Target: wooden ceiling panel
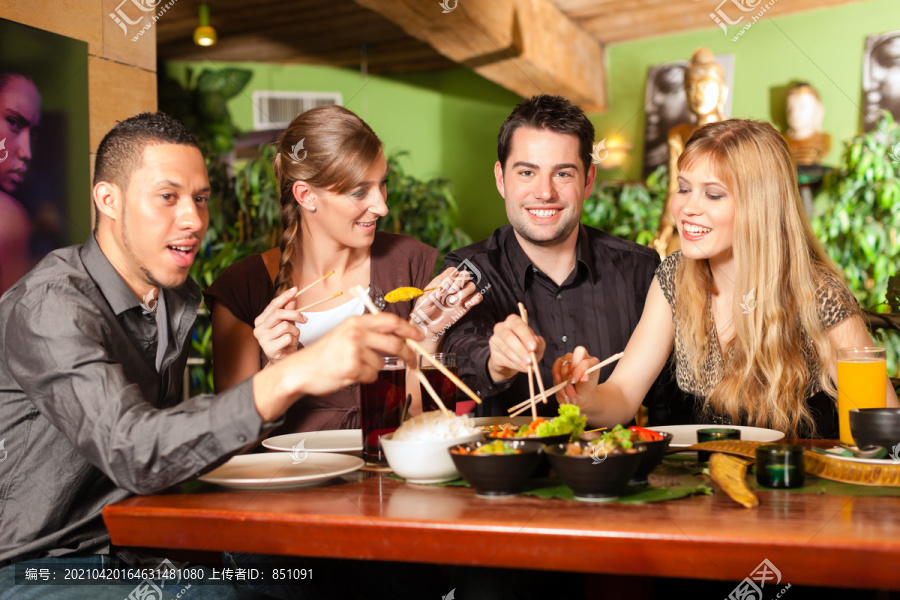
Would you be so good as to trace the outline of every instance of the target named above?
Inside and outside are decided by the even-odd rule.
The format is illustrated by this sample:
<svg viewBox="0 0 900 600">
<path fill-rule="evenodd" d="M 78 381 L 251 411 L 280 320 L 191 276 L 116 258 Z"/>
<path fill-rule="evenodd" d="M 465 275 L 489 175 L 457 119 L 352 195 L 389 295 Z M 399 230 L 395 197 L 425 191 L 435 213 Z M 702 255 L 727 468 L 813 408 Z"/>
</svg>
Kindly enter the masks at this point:
<svg viewBox="0 0 900 600">
<path fill-rule="evenodd" d="M 554 4 L 593 36 L 605 43 L 614 43 L 673 34 L 693 30 L 719 27 L 710 16 L 719 6 L 725 14 L 735 20 L 742 15 L 754 15 L 766 4 L 765 0 L 731 0 L 724 3 L 720 0 L 552 0 Z M 765 12 L 765 17 L 771 17 L 829 7 L 864 0 L 779 0 Z M 732 2 L 755 8 L 743 14 Z"/>
<path fill-rule="evenodd" d="M 718 27 L 710 15 L 719 8 L 734 19 L 742 14 L 734 3 L 763 7 L 766 0 L 647 0 L 446 0 L 455 9 L 445 14 L 436 0 L 209 0 L 211 23 L 218 31 L 219 43 L 207 49 L 194 46 L 191 36 L 198 23 L 199 0 L 179 0 L 156 22 L 157 54 L 160 59 L 244 61 L 317 64 L 359 68 L 363 50 L 371 73 L 429 71 L 465 66 L 523 96 L 538 91 L 567 94 L 583 104 L 602 110 L 606 104 L 603 51 L 607 44 Z M 818 9 L 862 0 L 778 0 L 765 14 L 770 17 Z"/>
<path fill-rule="evenodd" d="M 398 26 L 376 13 L 361 7 L 351 0 L 258 0 L 252 4 L 242 0 L 210 0 L 211 23 L 217 32 L 219 41 L 214 47 L 202 48 L 193 44 L 192 35 L 197 25 L 199 0 L 179 0 L 157 23 L 158 56 L 164 60 L 202 60 L 247 61 L 315 64 L 359 68 L 364 48 L 370 72 L 398 72 L 438 70 L 451 68 L 456 65 L 425 43 L 410 37 Z"/>
</svg>

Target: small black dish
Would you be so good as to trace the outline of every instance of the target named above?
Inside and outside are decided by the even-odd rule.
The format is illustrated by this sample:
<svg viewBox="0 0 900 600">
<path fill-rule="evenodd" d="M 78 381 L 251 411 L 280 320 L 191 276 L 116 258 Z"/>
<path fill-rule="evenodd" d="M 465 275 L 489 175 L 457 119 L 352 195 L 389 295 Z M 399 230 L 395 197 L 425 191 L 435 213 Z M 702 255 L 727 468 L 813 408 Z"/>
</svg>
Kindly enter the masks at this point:
<svg viewBox="0 0 900 600">
<path fill-rule="evenodd" d="M 576 499 L 589 500 L 610 499 L 618 496 L 628 482 L 637 472 L 644 458 L 647 448 L 636 444 L 632 453 L 605 454 L 600 456 L 594 456 L 587 454 L 576 456 L 566 456 L 567 444 L 563 443 L 545 447 L 544 451 L 559 476 L 573 491 Z M 578 444 L 584 449 L 588 444 L 580 440 Z"/>
<path fill-rule="evenodd" d="M 537 442 L 542 445 L 554 445 L 568 442 L 570 438 L 570 434 L 564 434 L 542 437 L 501 438 L 486 434 L 486 439 L 491 440 L 498 439 L 502 441 L 515 440 L 520 440 L 532 442 Z M 546 455 L 543 455 L 541 460 L 534 474 L 534 478 L 547 478 L 551 476 L 551 465 Z"/>
<path fill-rule="evenodd" d="M 891 457 L 898 456 L 900 452 L 900 408 L 865 408 L 861 409 L 850 409 L 849 414 L 849 422 L 852 437 L 857 447 L 862 448 L 869 446 L 880 446 L 886 449 Z"/>
<path fill-rule="evenodd" d="M 645 484 L 648 480 L 648 476 L 662 461 L 674 436 L 672 433 L 664 432 L 658 432 L 664 439 L 657 441 L 640 441 L 634 442 L 634 445 L 642 445 L 646 447 L 646 451 L 643 456 L 643 459 L 636 473 L 629 482 L 632 484 Z M 581 440 L 587 442 L 601 439 L 603 434 L 608 432 L 592 432 L 583 433 L 580 437 Z"/>
<path fill-rule="evenodd" d="M 492 443 L 488 441 L 478 441 L 457 445 L 449 449 L 453 462 L 463 479 L 473 487 L 479 496 L 497 497 L 517 494 L 526 480 L 530 477 L 541 460 L 544 444 L 528 440 L 502 440 L 503 444 L 509 447 L 521 450 L 521 454 L 489 455 L 458 454 L 458 450 L 464 447 L 471 450 Z"/>
<path fill-rule="evenodd" d="M 646 483 L 648 480 L 648 476 L 662 461 L 674 436 L 672 433 L 664 432 L 656 432 L 663 436 L 663 439 L 659 441 L 642 441 L 633 443 L 635 446 L 641 445 L 646 447 L 646 451 L 643 456 L 643 459 L 637 471 L 631 480 L 631 483 Z"/>
</svg>

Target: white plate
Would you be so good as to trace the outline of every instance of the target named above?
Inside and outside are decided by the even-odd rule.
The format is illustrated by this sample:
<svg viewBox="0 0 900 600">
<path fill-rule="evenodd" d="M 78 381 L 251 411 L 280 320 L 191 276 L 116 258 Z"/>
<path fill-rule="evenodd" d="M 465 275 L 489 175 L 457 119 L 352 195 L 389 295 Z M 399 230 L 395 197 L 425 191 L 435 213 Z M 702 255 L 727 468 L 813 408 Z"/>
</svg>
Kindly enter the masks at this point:
<svg viewBox="0 0 900 600">
<path fill-rule="evenodd" d="M 312 432 L 306 432 L 274 436 L 263 441 L 262 445 L 268 449 L 287 452 L 303 451 L 316 452 L 361 452 L 363 448 L 362 439 L 362 433 L 360 429 L 349 429 L 345 430 L 331 430 Z"/>
<path fill-rule="evenodd" d="M 502 416 L 497 416 L 495 417 L 480 417 L 471 419 L 472 425 L 479 427 L 498 425 L 507 423 L 511 423 L 518 426 L 526 426 L 531 423 L 533 419 L 529 416 L 506 417 Z"/>
<path fill-rule="evenodd" d="M 819 453 L 815 453 L 833 458 L 843 461 L 855 463 L 868 464 L 884 466 L 900 466 L 900 461 L 895 460 L 889 456 L 880 459 L 868 458 L 850 457 L 842 456 L 830 453 Z"/>
<path fill-rule="evenodd" d="M 224 464 L 199 478 L 202 481 L 236 489 L 262 489 L 271 490 L 286 489 L 310 485 L 358 470 L 365 464 L 361 458 L 343 454 L 310 453 L 302 455 L 296 460 L 291 453 L 261 453 L 235 456 Z"/>
<path fill-rule="evenodd" d="M 721 428 L 737 429 L 741 431 L 741 440 L 746 441 L 769 442 L 779 441 L 785 437 L 783 433 L 776 430 L 746 426 L 703 424 L 660 426 L 647 428 L 656 431 L 673 433 L 673 437 L 669 448 L 683 448 L 697 443 L 696 433 L 698 429 Z"/>
</svg>

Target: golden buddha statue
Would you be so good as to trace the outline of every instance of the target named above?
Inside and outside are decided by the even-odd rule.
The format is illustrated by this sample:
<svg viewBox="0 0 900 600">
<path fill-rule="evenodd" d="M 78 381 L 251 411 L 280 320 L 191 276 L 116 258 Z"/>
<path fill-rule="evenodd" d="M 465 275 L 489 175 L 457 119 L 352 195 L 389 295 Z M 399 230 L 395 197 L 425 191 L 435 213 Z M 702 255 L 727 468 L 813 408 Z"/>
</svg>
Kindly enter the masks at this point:
<svg viewBox="0 0 900 600">
<path fill-rule="evenodd" d="M 727 79 L 723 68 L 709 49 L 701 48 L 695 51 L 685 70 L 684 87 L 692 120 L 673 127 L 668 133 L 669 165 L 669 183 L 666 203 L 655 238 L 651 244 L 659 253 L 662 258 L 680 247 L 680 243 L 670 211 L 671 199 L 678 189 L 677 178 L 678 174 L 677 161 L 687 141 L 696 129 L 711 122 L 719 121 L 726 118 L 725 109 L 728 91 Z"/>
<path fill-rule="evenodd" d="M 831 136 L 821 130 L 824 117 L 824 107 L 818 93 L 810 84 L 800 83 L 789 89 L 787 97 L 787 112 L 788 130 L 784 136 L 798 166 L 818 165 L 827 155 L 831 148 Z"/>
</svg>

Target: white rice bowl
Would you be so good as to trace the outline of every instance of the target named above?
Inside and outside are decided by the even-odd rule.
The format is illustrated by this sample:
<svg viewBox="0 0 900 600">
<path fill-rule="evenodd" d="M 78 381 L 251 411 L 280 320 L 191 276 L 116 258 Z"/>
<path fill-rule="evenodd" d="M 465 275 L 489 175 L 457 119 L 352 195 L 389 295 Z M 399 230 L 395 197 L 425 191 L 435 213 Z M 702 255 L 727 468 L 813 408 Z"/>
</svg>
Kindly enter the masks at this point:
<svg viewBox="0 0 900 600">
<path fill-rule="evenodd" d="M 381 444 L 388 462 L 395 473 L 413 483 L 436 483 L 456 479 L 459 475 L 449 453 L 449 448 L 456 445 L 482 439 L 482 432 L 465 416 L 446 417 L 439 411 L 432 411 L 418 416 L 406 422 L 396 431 L 381 437 Z"/>
</svg>

